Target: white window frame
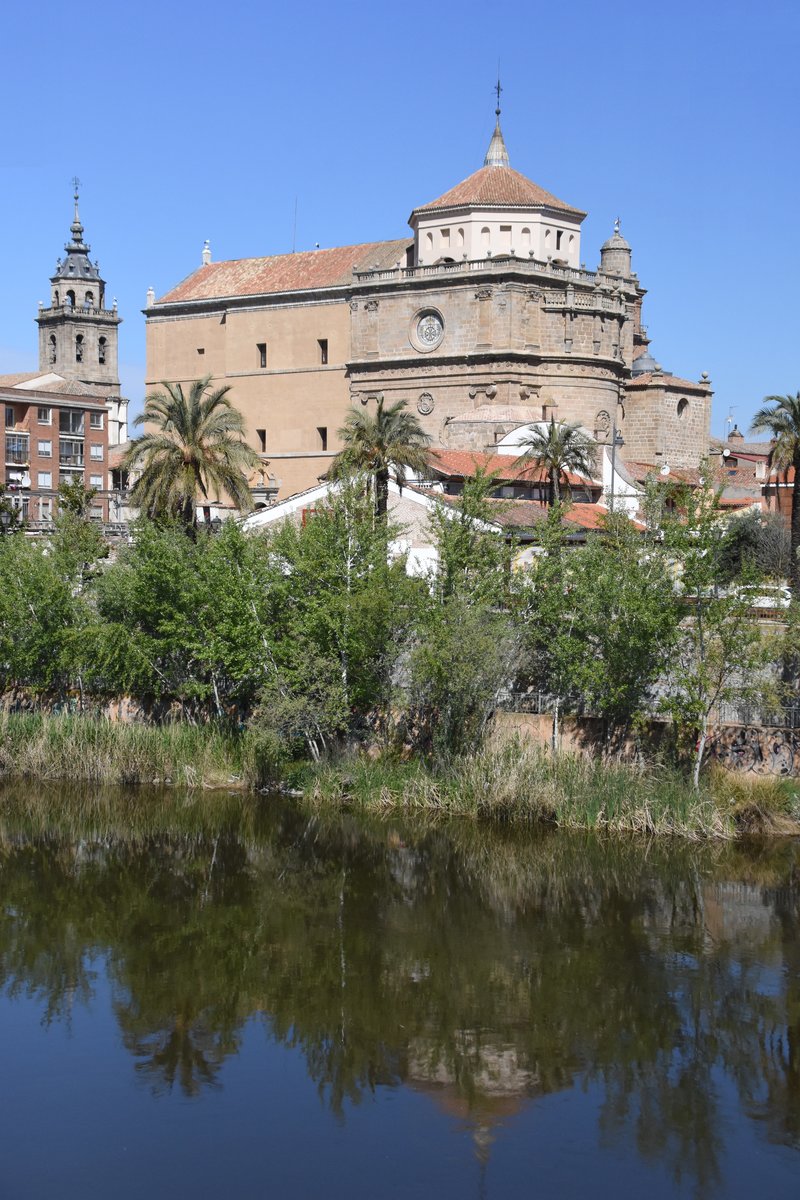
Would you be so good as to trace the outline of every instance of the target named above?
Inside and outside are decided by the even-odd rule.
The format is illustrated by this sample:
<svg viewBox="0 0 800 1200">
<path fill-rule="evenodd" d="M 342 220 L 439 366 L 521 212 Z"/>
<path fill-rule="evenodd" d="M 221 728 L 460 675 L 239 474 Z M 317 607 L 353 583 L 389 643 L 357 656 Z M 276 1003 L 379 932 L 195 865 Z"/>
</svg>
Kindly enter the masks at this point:
<svg viewBox="0 0 800 1200">
<path fill-rule="evenodd" d="M 90 429 L 101 430 L 104 428 L 104 414 L 97 412 L 90 412 Z"/>
<path fill-rule="evenodd" d="M 52 457 L 52 440 L 38 440 L 38 451 L 39 457 Z"/>
<path fill-rule="evenodd" d="M 37 423 L 43 425 L 52 426 L 52 408 L 45 406 L 37 406 Z M 46 413 L 46 417 L 42 417 L 42 413 Z"/>
<path fill-rule="evenodd" d="M 52 489 L 52 471 L 43 472 L 45 471 L 40 471 L 37 475 L 37 486 L 40 488 Z"/>
<path fill-rule="evenodd" d="M 102 489 L 103 485 L 103 475 L 90 475 L 89 483 L 92 488 Z"/>
<path fill-rule="evenodd" d="M 91 443 L 90 446 L 90 456 L 89 454 L 90 461 L 98 462 L 102 462 L 104 458 L 103 445 L 96 443 Z"/>
</svg>

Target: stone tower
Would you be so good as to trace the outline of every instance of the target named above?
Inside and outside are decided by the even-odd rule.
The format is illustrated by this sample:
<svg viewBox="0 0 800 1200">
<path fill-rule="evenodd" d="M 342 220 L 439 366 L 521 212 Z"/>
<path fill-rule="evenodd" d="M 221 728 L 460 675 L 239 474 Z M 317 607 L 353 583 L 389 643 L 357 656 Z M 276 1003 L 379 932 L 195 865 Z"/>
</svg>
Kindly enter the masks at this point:
<svg viewBox="0 0 800 1200">
<path fill-rule="evenodd" d="M 100 276 L 98 264 L 91 262 L 78 207 L 78 183 L 76 179 L 74 198 L 74 219 L 70 228 L 71 238 L 65 246 L 66 256 L 57 261 L 55 273 L 51 278 L 51 307 L 40 308 L 37 320 L 39 327 L 39 367 L 42 372 L 51 372 L 102 391 L 108 399 L 120 397 L 120 383 L 118 371 L 118 328 L 121 322 L 115 301 L 110 308 L 106 307 L 105 282 Z"/>
</svg>

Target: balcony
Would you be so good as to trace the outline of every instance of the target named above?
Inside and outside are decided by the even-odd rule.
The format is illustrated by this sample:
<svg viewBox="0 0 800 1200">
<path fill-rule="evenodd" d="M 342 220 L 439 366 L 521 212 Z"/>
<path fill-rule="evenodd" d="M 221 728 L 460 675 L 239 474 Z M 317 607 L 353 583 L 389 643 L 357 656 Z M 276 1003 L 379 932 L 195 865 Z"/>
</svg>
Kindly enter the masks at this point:
<svg viewBox="0 0 800 1200">
<path fill-rule="evenodd" d="M 71 455 L 59 454 L 59 464 L 60 468 L 75 469 L 84 469 L 84 460 L 83 456 L 75 455 Z"/>
</svg>

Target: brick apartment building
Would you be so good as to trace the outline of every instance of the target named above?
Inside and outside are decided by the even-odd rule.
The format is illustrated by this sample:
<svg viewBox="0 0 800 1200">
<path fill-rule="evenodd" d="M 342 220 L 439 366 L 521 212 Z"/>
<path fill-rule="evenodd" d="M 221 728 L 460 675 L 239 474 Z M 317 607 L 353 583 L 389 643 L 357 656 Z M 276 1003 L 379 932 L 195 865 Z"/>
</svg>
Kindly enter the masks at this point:
<svg viewBox="0 0 800 1200">
<path fill-rule="evenodd" d="M 77 480 L 98 493 L 93 502 L 91 516 L 103 521 L 109 520 L 108 471 L 108 411 L 102 399 L 62 393 L 45 387 L 31 388 L 25 376 L 19 385 L 0 386 L 0 397 L 4 418 L 3 456 L 0 460 L 0 479 L 13 503 L 29 522 L 49 522 L 56 513 L 58 488 L 64 483 Z"/>
</svg>

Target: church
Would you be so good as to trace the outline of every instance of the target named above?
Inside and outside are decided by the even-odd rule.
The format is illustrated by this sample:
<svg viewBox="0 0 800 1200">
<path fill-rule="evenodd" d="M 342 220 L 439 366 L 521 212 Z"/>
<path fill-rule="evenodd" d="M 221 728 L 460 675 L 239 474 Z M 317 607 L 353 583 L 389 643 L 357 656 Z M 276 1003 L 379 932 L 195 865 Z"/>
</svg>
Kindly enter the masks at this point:
<svg viewBox="0 0 800 1200">
<path fill-rule="evenodd" d="M 0 376 L 0 399 L 4 414 L 4 452 L 0 466 L 0 482 L 31 530 L 48 526 L 57 512 L 59 487 L 76 482 L 93 492 L 91 515 L 99 521 L 115 521 L 120 514 L 119 480 L 113 481 L 108 448 L 127 440 L 127 400 L 122 396 L 118 368 L 118 332 L 121 320 L 115 299 L 109 307 L 97 260 L 92 262 L 79 212 L 78 180 L 75 179 L 74 210 L 69 239 L 50 279 L 50 302 L 40 302 L 36 319 L 39 327 L 39 370 Z"/>
<path fill-rule="evenodd" d="M 692 382 L 664 370 L 651 355 L 642 313 L 645 291 L 632 267 L 632 251 L 617 225 L 601 248 L 598 269 L 588 271 L 582 257 L 581 227 L 587 213 L 545 190 L 511 166 L 497 107 L 495 127 L 481 167 L 442 195 L 415 208 L 409 218 L 410 238 L 214 263 L 207 242 L 200 267 L 158 300 L 150 290 L 146 306 L 147 391 L 165 381 L 187 383 L 209 374 L 215 385 L 230 384 L 232 401 L 245 417 L 250 442 L 264 464 L 252 486 L 257 506 L 313 487 L 340 447 L 336 435 L 350 406 L 406 400 L 437 448 L 486 453 L 513 446 L 530 425 L 546 420 L 579 422 L 598 444 L 598 472 L 615 438 L 622 472 L 627 461 L 659 470 L 694 467 L 708 451 L 712 390 L 707 376 Z"/>
</svg>

